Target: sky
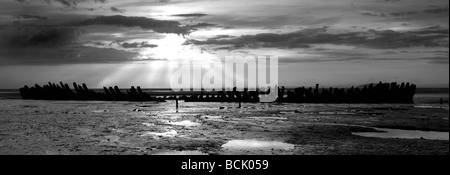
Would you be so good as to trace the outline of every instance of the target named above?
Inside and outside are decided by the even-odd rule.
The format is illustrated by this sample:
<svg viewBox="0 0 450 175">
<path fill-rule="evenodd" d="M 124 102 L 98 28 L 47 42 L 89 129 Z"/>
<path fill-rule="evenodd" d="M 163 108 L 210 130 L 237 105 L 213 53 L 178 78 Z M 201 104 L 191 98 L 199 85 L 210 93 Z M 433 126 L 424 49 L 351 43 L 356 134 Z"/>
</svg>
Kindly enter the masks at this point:
<svg viewBox="0 0 450 175">
<path fill-rule="evenodd" d="M 449 0 L 264 0 L 0 0 L 0 88 L 18 88 L 24 85 L 42 84 L 48 82 L 85 83 L 91 87 L 115 86 L 123 87 L 138 86 L 149 88 L 169 88 L 169 75 L 177 70 L 177 63 L 182 59 L 204 60 L 220 58 L 231 55 L 247 56 L 272 55 L 279 57 L 279 84 L 286 86 L 314 86 L 317 82 L 324 86 L 346 87 L 382 81 L 389 82 L 410 82 L 422 87 L 449 87 Z"/>
</svg>

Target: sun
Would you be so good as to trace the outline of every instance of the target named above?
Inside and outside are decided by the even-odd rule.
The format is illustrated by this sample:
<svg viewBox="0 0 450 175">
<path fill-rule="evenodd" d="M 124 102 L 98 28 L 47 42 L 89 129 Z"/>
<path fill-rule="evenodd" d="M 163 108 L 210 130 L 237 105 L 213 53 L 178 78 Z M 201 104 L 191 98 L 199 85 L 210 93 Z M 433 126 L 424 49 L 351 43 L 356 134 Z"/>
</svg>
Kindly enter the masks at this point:
<svg viewBox="0 0 450 175">
<path fill-rule="evenodd" d="M 182 36 L 174 34 L 166 34 L 165 38 L 159 40 L 151 41 L 159 47 L 144 49 L 138 53 L 140 53 L 140 57 L 136 60 L 163 60 L 169 62 L 178 62 L 186 60 L 198 61 L 207 60 L 215 58 L 215 55 L 205 51 L 205 49 L 199 46 L 189 45 L 185 44 L 188 39 Z"/>
</svg>

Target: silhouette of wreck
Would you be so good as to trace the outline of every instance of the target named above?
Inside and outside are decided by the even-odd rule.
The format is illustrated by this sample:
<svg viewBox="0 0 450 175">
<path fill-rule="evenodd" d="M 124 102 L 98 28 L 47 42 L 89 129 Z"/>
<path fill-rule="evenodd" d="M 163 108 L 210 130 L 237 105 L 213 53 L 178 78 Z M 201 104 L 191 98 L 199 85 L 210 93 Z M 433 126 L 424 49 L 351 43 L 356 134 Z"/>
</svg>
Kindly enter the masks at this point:
<svg viewBox="0 0 450 175">
<path fill-rule="evenodd" d="M 74 91 L 70 88 L 68 84 L 63 84 L 61 81 L 60 84 L 49 83 L 43 86 L 36 85 L 32 87 L 25 86 L 19 89 L 22 99 L 45 100 L 74 100 L 97 101 L 164 101 L 164 99 L 156 98 L 144 93 L 140 87 L 132 87 L 124 93 L 116 86 L 107 88 L 103 87 L 104 93 L 96 93 L 95 91 L 91 90 L 83 83 L 81 86 L 73 82 Z"/>
<path fill-rule="evenodd" d="M 397 83 L 381 83 L 375 85 L 373 84 L 367 85 L 361 88 L 352 87 L 348 89 L 340 88 L 319 88 L 319 84 L 316 85 L 315 89 L 302 87 L 296 88 L 291 91 L 286 91 L 285 87 L 277 88 L 278 90 L 278 96 L 276 102 L 289 103 L 414 103 L 413 98 L 415 94 L 416 85 L 408 83 L 397 84 Z M 190 97 L 185 97 L 185 101 L 190 102 L 259 102 L 260 94 L 269 94 L 270 89 L 266 92 L 261 92 L 260 90 L 254 91 L 249 91 L 246 89 L 242 92 L 238 92 L 235 87 L 232 91 L 221 91 L 216 94 L 218 95 L 211 95 L 207 94 L 205 98 L 203 93 L 200 95 L 193 95 Z"/>
<path fill-rule="evenodd" d="M 279 88 L 275 87 L 278 91 L 276 101 L 282 103 L 414 103 L 413 99 L 416 91 L 416 85 L 408 83 L 397 84 L 397 83 L 380 83 L 376 84 L 372 84 L 361 87 L 352 87 L 347 89 L 341 88 L 320 88 L 318 83 L 314 89 L 311 87 L 309 88 L 301 87 L 289 90 L 284 87 Z M 161 101 L 178 99 L 178 96 L 158 98 L 153 97 L 146 93 L 144 93 L 140 87 L 132 87 L 124 93 L 116 86 L 115 87 L 103 88 L 104 93 L 98 93 L 88 88 L 85 84 L 79 85 L 73 83 L 74 90 L 70 89 L 69 85 L 61 83 L 59 84 L 49 83 L 42 87 L 38 85 L 31 87 L 25 86 L 19 90 L 23 99 L 46 100 L 72 100 L 115 101 Z M 262 91 L 258 89 L 250 91 L 247 89 L 241 92 L 235 88 L 231 91 L 215 91 L 206 93 L 202 91 L 198 94 L 188 95 L 183 95 L 180 99 L 189 102 L 233 102 L 256 103 L 260 102 L 260 96 L 269 94 L 272 90 Z"/>
<path fill-rule="evenodd" d="M 258 90 L 259 91 L 248 91 L 250 90 L 246 89 L 245 88 L 243 92 L 237 91 L 237 88 L 233 88 L 233 91 L 218 91 L 217 93 L 214 91 L 205 95 L 203 91 L 198 95 L 192 95 L 189 97 L 181 97 L 187 102 L 248 102 L 255 103 L 260 102 L 260 97 L 258 96 L 262 93 Z"/>
</svg>

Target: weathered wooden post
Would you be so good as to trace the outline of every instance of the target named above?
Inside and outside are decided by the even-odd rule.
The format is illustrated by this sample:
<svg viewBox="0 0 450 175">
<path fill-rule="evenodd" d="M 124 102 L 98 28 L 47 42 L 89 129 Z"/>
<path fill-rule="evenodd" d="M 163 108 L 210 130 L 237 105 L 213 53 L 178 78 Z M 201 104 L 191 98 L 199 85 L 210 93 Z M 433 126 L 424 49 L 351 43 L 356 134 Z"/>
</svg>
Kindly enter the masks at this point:
<svg viewBox="0 0 450 175">
<path fill-rule="evenodd" d="M 242 108 L 241 104 L 241 100 L 239 100 L 239 108 Z"/>
<path fill-rule="evenodd" d="M 175 95 L 176 105 L 176 112 L 178 113 L 179 106 L 178 101 L 177 95 L 176 97 Z"/>
</svg>

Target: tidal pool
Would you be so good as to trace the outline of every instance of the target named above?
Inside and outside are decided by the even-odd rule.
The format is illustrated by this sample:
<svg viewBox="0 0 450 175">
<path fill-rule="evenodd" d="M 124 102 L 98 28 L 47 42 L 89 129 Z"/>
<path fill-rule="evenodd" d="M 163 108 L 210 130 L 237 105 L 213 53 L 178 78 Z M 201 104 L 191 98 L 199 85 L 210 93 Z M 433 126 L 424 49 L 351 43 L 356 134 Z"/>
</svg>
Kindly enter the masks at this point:
<svg viewBox="0 0 450 175">
<path fill-rule="evenodd" d="M 209 155 L 206 153 L 204 153 L 200 151 L 161 151 L 159 152 L 154 153 L 151 155 Z"/>
<path fill-rule="evenodd" d="M 289 150 L 294 149 L 294 145 L 276 141 L 270 141 L 250 140 L 232 140 L 230 141 L 229 141 L 223 145 L 222 144 L 222 148 L 232 150 L 272 150 L 270 149 L 278 150 L 282 149 L 283 150 Z"/>
<path fill-rule="evenodd" d="M 373 128 L 375 129 L 383 132 L 354 132 L 351 134 L 366 137 L 390 138 L 414 139 L 419 139 L 440 140 L 449 140 L 449 132 L 424 131 L 412 130 L 391 129 L 379 128 Z"/>
<path fill-rule="evenodd" d="M 190 127 L 200 126 L 202 124 L 198 123 L 197 123 L 187 120 L 183 121 L 177 122 L 171 122 L 167 124 L 179 126 Z"/>
<path fill-rule="evenodd" d="M 174 130 L 170 130 L 170 131 L 162 133 L 151 132 L 147 132 L 142 135 L 143 136 L 149 136 L 164 137 L 175 137 L 178 133 Z"/>
<path fill-rule="evenodd" d="M 289 118 L 281 117 L 247 117 L 249 118 L 257 120 L 286 120 Z"/>
</svg>

